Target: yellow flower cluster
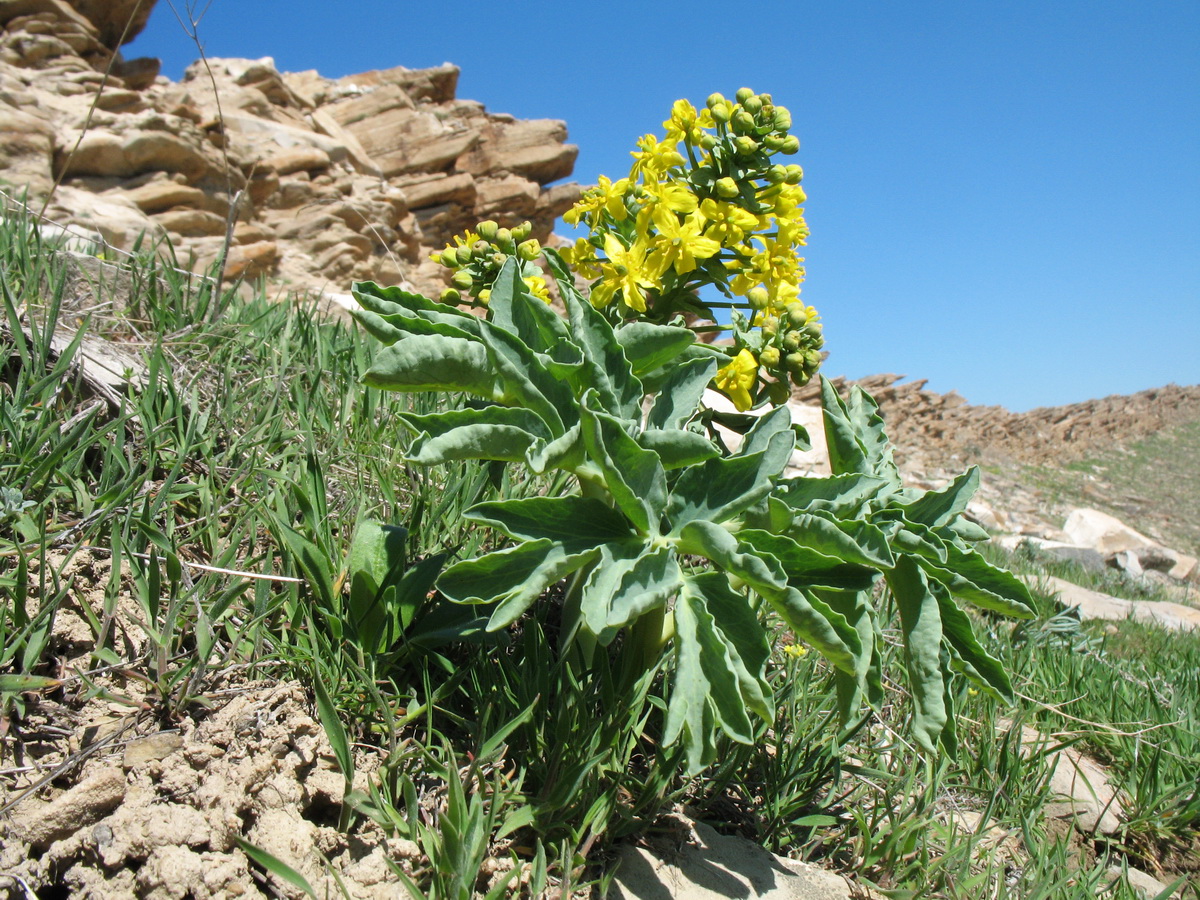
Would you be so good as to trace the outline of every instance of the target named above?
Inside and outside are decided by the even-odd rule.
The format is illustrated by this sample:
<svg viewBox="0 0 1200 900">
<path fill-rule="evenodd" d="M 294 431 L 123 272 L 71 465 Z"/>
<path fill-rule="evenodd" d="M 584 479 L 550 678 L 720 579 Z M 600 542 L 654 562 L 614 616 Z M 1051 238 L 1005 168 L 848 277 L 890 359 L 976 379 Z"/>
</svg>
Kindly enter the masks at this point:
<svg viewBox="0 0 1200 900">
<path fill-rule="evenodd" d="M 777 154 L 794 155 L 800 143 L 790 134 L 791 116 L 769 96 L 742 88 L 733 101 L 714 93 L 701 111 L 684 99 L 674 104 L 662 138 L 647 134 L 638 140 L 629 176 L 613 181 L 603 176 L 563 218 L 590 231 L 562 255 L 585 278 L 592 279 L 591 302 L 620 318 L 635 316 L 665 323 L 684 312 L 712 320 L 712 306 L 733 307 L 734 346 L 730 363 L 719 371 L 715 384 L 743 410 L 752 407 L 769 387 L 777 395 L 787 382 L 806 383 L 819 365 L 822 340 L 817 312 L 798 301 L 804 272 L 798 252 L 810 233 L 803 217 L 802 169 L 772 161 Z M 711 285 L 733 302 L 722 304 L 703 303 L 697 291 Z M 759 376 L 764 366 L 773 380 Z"/>
<path fill-rule="evenodd" d="M 474 230 L 455 237 L 443 250 L 433 253 L 431 259 L 454 271 L 451 281 L 452 287 L 443 292 L 442 301 L 456 303 L 461 301 L 460 291 L 465 291 L 477 304 L 486 305 L 490 297 L 491 289 L 502 265 L 509 256 L 516 256 L 520 262 L 523 280 L 534 295 L 549 304 L 551 300 L 542 270 L 533 263 L 542 253 L 540 242 L 529 237 L 533 226 L 527 221 L 512 229 L 499 227 L 497 223 L 489 220 L 479 223 Z"/>
</svg>

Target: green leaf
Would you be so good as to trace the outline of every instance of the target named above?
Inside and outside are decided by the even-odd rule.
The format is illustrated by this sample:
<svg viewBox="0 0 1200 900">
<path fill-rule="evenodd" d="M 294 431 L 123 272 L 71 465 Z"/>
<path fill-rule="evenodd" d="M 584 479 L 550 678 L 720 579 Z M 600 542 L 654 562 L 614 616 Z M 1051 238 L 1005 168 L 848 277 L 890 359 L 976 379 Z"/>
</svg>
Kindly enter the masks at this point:
<svg viewBox="0 0 1200 900">
<path fill-rule="evenodd" d="M 544 253 L 566 307 L 573 340 L 583 351 L 584 364 L 580 379 L 599 393 L 602 407 L 622 418 L 633 419 L 640 416 L 643 387 L 637 378 L 609 322 L 576 290 L 573 276 L 559 254 L 552 248 L 545 248 Z"/>
<path fill-rule="evenodd" d="M 568 384 L 555 377 L 516 335 L 485 322 L 481 332 L 481 338 L 486 346 L 492 369 L 504 386 L 504 396 L 510 400 L 506 405 L 522 405 L 538 415 L 547 425 L 556 438 L 578 419 L 578 404 Z"/>
<path fill-rule="evenodd" d="M 948 714 L 945 703 L 944 674 L 941 659 L 943 629 L 939 605 L 917 563 L 909 557 L 901 557 L 894 568 L 887 573 L 887 581 L 898 606 L 905 645 L 905 654 L 914 708 L 914 733 L 921 746 L 933 753 L 947 726 Z"/>
<path fill-rule="evenodd" d="M 970 500 L 978 489 L 980 480 L 978 467 L 973 466 L 942 490 L 926 492 L 921 498 L 909 504 L 900 506 L 908 520 L 933 528 L 937 528 L 948 525 L 965 510 Z"/>
<path fill-rule="evenodd" d="M 250 843 L 237 835 L 232 835 L 233 840 L 238 846 L 252 861 L 280 879 L 302 891 L 314 900 L 318 900 L 318 896 L 310 884 L 304 876 L 268 852 Z"/>
<path fill-rule="evenodd" d="M 550 437 L 548 424 L 528 409 L 489 405 L 481 408 L 468 408 L 424 415 L 401 414 L 401 421 L 417 434 L 405 457 L 415 463 L 427 465 L 455 460 L 476 459 L 523 461 L 528 451 L 539 441 Z"/>
<path fill-rule="evenodd" d="M 827 511 L 842 519 L 861 515 L 868 504 L 891 492 L 887 480 L 857 472 L 820 478 L 798 477 L 781 482 L 774 495 L 794 509 L 801 512 Z"/>
<path fill-rule="evenodd" d="M 862 649 L 857 634 L 844 617 L 834 611 L 823 600 L 790 586 L 781 565 L 774 557 L 759 555 L 749 543 L 744 553 L 736 538 L 719 525 L 702 520 L 688 523 L 679 535 L 679 553 L 706 557 L 729 574 L 743 581 L 771 604 L 797 635 L 815 647 L 834 665 L 850 672 L 854 671 L 855 659 Z"/>
<path fill-rule="evenodd" d="M 629 522 L 621 513 L 599 500 L 572 495 L 559 497 L 537 497 L 480 503 L 470 508 L 465 514 L 465 518 L 495 527 L 512 538 L 525 541 L 549 539 L 562 544 L 571 553 L 580 552 L 613 541 L 619 541 L 634 534 Z"/>
<path fill-rule="evenodd" d="M 389 390 L 412 392 L 435 391 L 461 391 L 496 401 L 503 401 L 505 397 L 485 346 L 478 341 L 439 335 L 411 335 L 379 352 L 363 378 L 363 382 L 369 386 Z"/>
<path fill-rule="evenodd" d="M 637 435 L 636 441 L 640 446 L 657 454 L 664 468 L 668 470 L 694 465 L 716 457 L 721 453 L 718 447 L 706 436 L 690 431 L 673 429 L 669 430 L 646 430 Z"/>
<path fill-rule="evenodd" d="M 667 492 L 665 472 L 657 454 L 641 447 L 627 434 L 618 420 L 602 412 L 592 410 L 589 405 L 598 395 L 591 391 L 584 399 L 582 426 L 584 442 L 590 456 L 600 467 L 608 488 L 618 507 L 641 533 L 657 534 L 667 499 Z"/>
<path fill-rule="evenodd" d="M 456 306 L 429 299 L 423 296 L 405 291 L 398 286 L 382 287 L 373 282 L 354 282 L 352 286 L 352 294 L 364 309 L 384 318 L 399 316 L 406 319 L 415 316 L 430 322 L 443 324 L 458 328 L 474 336 L 478 336 L 480 319 Z"/>
<path fill-rule="evenodd" d="M 525 460 L 534 474 L 541 474 L 550 469 L 557 468 L 569 471 L 582 464 L 584 460 L 581 423 L 575 423 L 562 435 L 548 442 L 538 441 L 526 451 Z"/>
<path fill-rule="evenodd" d="M 823 515 L 800 514 L 794 517 L 787 534 L 799 543 L 826 555 L 861 565 L 888 568 L 895 562 L 885 534 L 880 528 L 861 520 L 835 520 Z"/>
<path fill-rule="evenodd" d="M 696 414 L 701 399 L 717 368 L 715 360 L 690 360 L 672 368 L 670 374 L 658 393 L 647 417 L 647 429 L 679 429 Z"/>
<path fill-rule="evenodd" d="M 458 563 L 447 569 L 438 580 L 437 587 L 448 598 L 459 603 L 497 603 L 496 608 L 489 622 L 488 631 L 495 631 L 512 623 L 549 587 L 596 558 L 599 550 L 570 553 L 562 545 L 547 539 L 540 539 Z"/>
<path fill-rule="evenodd" d="M 383 611 L 379 608 L 378 595 L 392 571 L 402 572 L 406 561 L 407 530 L 400 526 L 386 525 L 375 518 L 363 518 L 357 524 L 346 559 L 346 569 L 351 585 L 348 615 L 351 623 L 359 634 L 381 631 Z"/>
<path fill-rule="evenodd" d="M 857 386 L 852 387 L 849 401 L 845 402 L 839 397 L 831 382 L 822 375 L 821 381 L 825 431 L 832 470 L 835 475 L 857 473 L 879 477 L 898 489 L 900 485 L 900 477 L 892 457 L 892 451 L 884 430 L 884 422 L 873 399 Z"/>
<path fill-rule="evenodd" d="M 736 456 L 748 456 L 756 453 L 770 451 L 780 455 L 778 471 L 781 475 L 795 447 L 795 434 L 791 429 L 791 412 L 786 406 L 780 406 L 763 415 L 756 418 L 752 426 L 745 434 Z M 787 435 L 786 439 L 776 437 L 781 435 Z"/>
<path fill-rule="evenodd" d="M 614 631 L 634 621 L 650 610 L 663 606 L 678 590 L 683 582 L 683 574 L 674 551 L 668 545 L 644 550 L 621 579 L 608 604 L 607 628 Z"/>
<path fill-rule="evenodd" d="M 339 769 L 349 785 L 354 775 L 353 757 L 348 734 L 326 689 L 322 673 L 317 673 L 317 677 L 312 678 L 318 716 L 329 740 Z"/>
<path fill-rule="evenodd" d="M 954 595 L 975 605 L 1007 616 L 1025 619 L 1034 618 L 1033 600 L 1026 585 L 1010 573 L 992 565 L 976 551 L 963 549 L 947 544 L 947 561 L 943 567 L 926 558 L 920 562 L 928 575 L 945 586 Z"/>
<path fill-rule="evenodd" d="M 753 730 L 741 692 L 736 669 L 740 663 L 731 647 L 718 632 L 703 595 L 686 590 L 676 603 L 674 611 L 676 639 L 683 647 L 682 652 L 695 654 L 707 685 L 707 702 L 711 705 L 716 723 L 733 739 L 743 743 L 750 743 L 753 739 Z M 673 690 L 678 691 L 682 686 L 677 681 Z M 685 689 L 696 690 L 697 685 Z"/>
<path fill-rule="evenodd" d="M 695 335 L 690 329 L 674 326 L 659 325 L 641 321 L 632 321 L 615 330 L 616 338 L 636 376 L 651 372 L 674 360 L 695 341 Z"/>
<path fill-rule="evenodd" d="M 803 546 L 791 537 L 754 529 L 744 529 L 736 535 L 740 543 L 761 554 L 768 554 L 780 563 L 792 587 L 824 587 L 857 591 L 870 589 L 878 574 L 873 569 L 849 562 L 843 558 L 823 553 L 810 546 Z"/>
<path fill-rule="evenodd" d="M 938 603 L 945 638 L 965 666 L 964 673 L 979 687 L 997 698 L 1011 703 L 1015 700 L 1010 679 L 1002 663 L 986 651 L 975 636 L 969 617 L 957 607 L 945 589 L 935 583 L 932 587 Z"/>
<path fill-rule="evenodd" d="M 746 706 L 768 722 L 775 721 L 774 694 L 765 678 L 766 665 L 770 655 L 770 642 L 757 613 L 744 595 L 732 589 L 725 574 L 718 572 L 704 572 L 699 574 L 688 576 L 685 590 L 701 600 L 712 617 L 714 626 L 729 645 L 731 652 L 730 662 L 737 677 L 742 698 Z"/>
<path fill-rule="evenodd" d="M 0 694 L 11 693 L 37 692 L 55 689 L 61 684 L 61 680 L 44 676 L 39 676 L 20 674 L 0 674 Z"/>
<path fill-rule="evenodd" d="M 856 659 L 853 673 L 835 669 L 834 676 L 840 721 L 843 727 L 843 738 L 859 722 L 859 714 L 868 689 L 868 683 L 873 661 L 877 656 L 876 645 L 876 627 L 869 592 L 851 593 L 822 592 L 822 597 L 833 609 L 841 614 L 858 634 L 862 650 Z"/>
<path fill-rule="evenodd" d="M 766 450 L 746 455 L 712 459 L 682 471 L 673 488 L 668 511 L 674 534 L 692 520 L 726 521 L 755 505 L 771 491 L 774 478 L 780 474 L 790 455 L 794 438 L 789 430 L 775 433 L 768 440 Z"/>
</svg>

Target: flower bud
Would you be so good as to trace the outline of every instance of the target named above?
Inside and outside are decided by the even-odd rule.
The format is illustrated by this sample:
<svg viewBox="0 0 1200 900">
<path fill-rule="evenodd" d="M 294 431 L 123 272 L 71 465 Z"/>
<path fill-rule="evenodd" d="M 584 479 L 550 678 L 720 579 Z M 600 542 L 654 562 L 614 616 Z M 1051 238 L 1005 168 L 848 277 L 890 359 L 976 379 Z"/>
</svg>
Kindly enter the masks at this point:
<svg viewBox="0 0 1200 900">
<path fill-rule="evenodd" d="M 524 241 L 517 246 L 517 256 L 523 260 L 528 261 L 532 261 L 540 255 L 542 249 L 540 243 L 535 239 L 530 239 Z"/>
<path fill-rule="evenodd" d="M 458 246 L 455 252 L 458 265 L 462 266 L 466 265 L 472 260 L 472 248 L 465 246 Z"/>
<path fill-rule="evenodd" d="M 704 133 L 701 137 L 699 143 L 703 150 L 710 151 L 718 144 L 718 140 L 715 135 L 708 133 Z"/>
<path fill-rule="evenodd" d="M 762 103 L 757 96 L 751 96 L 740 102 L 742 107 L 752 115 L 757 115 L 762 109 Z"/>
<path fill-rule="evenodd" d="M 728 101 L 722 101 L 711 107 L 711 112 L 714 122 L 720 124 L 729 123 L 732 112 Z"/>
<path fill-rule="evenodd" d="M 500 249 L 506 252 L 511 252 L 515 250 L 515 245 L 511 229 L 500 227 L 497 232 L 496 238 L 494 242 Z"/>
<path fill-rule="evenodd" d="M 767 383 L 767 391 L 768 397 L 773 404 L 777 406 L 787 402 L 789 398 L 789 391 L 786 383 L 779 381 Z"/>
<path fill-rule="evenodd" d="M 716 106 L 725 104 L 726 100 L 722 94 L 718 92 L 713 92 L 707 99 L 706 104 L 709 110 L 714 110 Z"/>
<path fill-rule="evenodd" d="M 453 275 L 451 280 L 452 284 L 461 289 L 466 290 L 471 288 L 474 282 L 472 275 L 466 271 L 460 270 Z"/>
<path fill-rule="evenodd" d="M 804 305 L 799 302 L 788 303 L 787 310 L 787 317 L 790 324 L 797 328 L 802 328 L 806 323 L 808 319 L 807 311 Z"/>
<path fill-rule="evenodd" d="M 738 103 L 744 103 L 748 99 L 755 96 L 755 94 L 753 90 L 747 87 L 742 87 L 736 92 L 735 96 Z"/>
<path fill-rule="evenodd" d="M 495 240 L 498 229 L 497 223 L 492 220 L 485 220 L 477 225 L 475 230 L 481 239 L 490 243 Z"/>
<path fill-rule="evenodd" d="M 792 126 L 792 119 L 789 110 L 785 107 L 774 107 L 773 121 L 774 127 L 779 132 L 788 132 Z"/>
<path fill-rule="evenodd" d="M 760 364 L 764 367 L 770 369 L 777 367 L 780 361 L 780 352 L 775 346 L 768 346 L 762 350 L 759 356 Z"/>
<path fill-rule="evenodd" d="M 781 152 L 788 155 L 792 155 L 799 151 L 800 145 L 799 139 L 792 135 L 788 135 L 785 139 L 780 148 Z"/>
<path fill-rule="evenodd" d="M 750 156 L 757 152 L 759 148 L 758 143 L 752 138 L 746 135 L 738 136 L 734 141 L 734 147 L 737 154 L 743 156 Z"/>
<path fill-rule="evenodd" d="M 765 173 L 766 180 L 771 184 L 779 184 L 786 181 L 787 174 L 786 167 L 777 164 L 771 166 Z"/>
<path fill-rule="evenodd" d="M 457 251 L 458 248 L 449 247 L 442 251 L 439 257 L 439 261 L 448 268 L 458 268 L 459 264 L 458 262 Z"/>
<path fill-rule="evenodd" d="M 795 351 L 800 349 L 803 343 L 803 333 L 799 331 L 788 331 L 784 334 L 783 343 L 784 348 L 789 351 Z"/>
<path fill-rule="evenodd" d="M 513 241 L 519 243 L 528 239 L 532 231 L 532 222 L 525 221 L 511 231 Z"/>
<path fill-rule="evenodd" d="M 787 176 L 786 183 L 792 185 L 799 184 L 803 178 L 803 172 L 802 167 L 796 164 L 792 164 L 787 167 Z"/>
<path fill-rule="evenodd" d="M 491 263 L 498 268 L 502 266 L 508 258 L 506 254 L 501 252 L 497 252 L 491 255 Z"/>
<path fill-rule="evenodd" d="M 758 286 L 750 290 L 747 294 L 747 300 L 752 309 L 759 310 L 766 308 L 769 302 L 769 293 L 765 288 Z"/>
<path fill-rule="evenodd" d="M 779 151 L 786 137 L 786 136 L 773 133 L 769 133 L 762 138 L 762 143 L 769 151 L 774 152 Z"/>
<path fill-rule="evenodd" d="M 739 195 L 740 190 L 736 182 L 730 177 L 726 176 L 717 180 L 714 186 L 716 191 L 719 196 L 725 199 L 731 199 Z"/>
<path fill-rule="evenodd" d="M 820 322 L 814 321 L 810 321 L 804 327 L 804 331 L 813 339 L 821 339 L 823 344 L 823 335 L 822 337 L 823 328 Z"/>
<path fill-rule="evenodd" d="M 761 324 L 761 330 L 765 338 L 772 341 L 778 332 L 779 321 L 777 317 L 773 316 L 766 316 Z"/>
<path fill-rule="evenodd" d="M 731 127 L 736 134 L 748 134 L 753 131 L 756 126 L 753 116 L 752 116 L 744 110 L 739 110 L 733 114 L 731 121 Z"/>
<path fill-rule="evenodd" d="M 806 364 L 805 353 L 798 351 L 787 353 L 785 360 L 785 365 L 788 371 L 795 376 L 804 376 L 806 373 Z"/>
<path fill-rule="evenodd" d="M 457 304 L 461 299 L 460 292 L 452 288 L 447 288 L 441 293 L 440 298 L 442 303 Z"/>
</svg>

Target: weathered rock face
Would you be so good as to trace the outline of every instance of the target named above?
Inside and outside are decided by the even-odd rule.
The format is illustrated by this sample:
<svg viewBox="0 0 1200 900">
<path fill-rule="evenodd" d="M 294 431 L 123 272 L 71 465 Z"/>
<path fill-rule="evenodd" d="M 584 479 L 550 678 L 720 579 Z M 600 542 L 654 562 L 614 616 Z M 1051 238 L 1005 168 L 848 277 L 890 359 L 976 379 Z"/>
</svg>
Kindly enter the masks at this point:
<svg viewBox="0 0 1200 900">
<path fill-rule="evenodd" d="M 434 296 L 445 286 L 443 269 L 427 258 L 453 236 L 487 217 L 509 226 L 528 219 L 538 240 L 549 242 L 554 222 L 580 195 L 577 184 L 545 185 L 570 175 L 577 153 L 561 121 L 522 121 L 488 112 L 477 102 L 455 99 L 458 69 L 451 65 L 416 71 L 398 67 L 329 80 L 314 72 L 280 73 L 271 59 L 213 59 L 192 65 L 178 84 L 157 76 L 158 61 L 121 59 L 117 47 L 141 31 L 155 0 L 0 0 L 0 174 L 10 195 L 28 191 L 35 210 L 50 195 L 47 217 L 97 234 L 110 245 L 126 250 L 142 233 L 170 236 L 179 259 L 192 258 L 195 270 L 205 269 L 219 257 L 229 231 L 228 275 L 267 278 L 279 289 L 342 293 L 355 278 L 404 285 Z"/>
</svg>

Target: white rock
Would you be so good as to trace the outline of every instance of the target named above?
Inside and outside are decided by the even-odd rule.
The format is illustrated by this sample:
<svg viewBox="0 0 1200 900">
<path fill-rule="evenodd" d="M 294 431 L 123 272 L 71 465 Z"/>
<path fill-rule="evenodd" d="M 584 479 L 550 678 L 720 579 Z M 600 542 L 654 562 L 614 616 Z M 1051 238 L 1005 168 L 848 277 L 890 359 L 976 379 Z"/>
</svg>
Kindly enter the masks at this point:
<svg viewBox="0 0 1200 900">
<path fill-rule="evenodd" d="M 692 833 L 694 841 L 679 848 L 678 838 L 655 852 L 626 844 L 619 850 L 619 865 L 609 896 L 626 900 L 658 900 L 668 898 L 680 900 L 720 900 L 731 897 L 770 900 L 849 900 L 852 896 L 848 882 L 841 876 L 815 866 L 778 857 L 742 838 L 722 836 L 704 824 L 695 824 Z"/>
<path fill-rule="evenodd" d="M 1093 548 L 1106 555 L 1110 555 L 1127 550 L 1135 551 L 1152 546 L 1157 546 L 1157 542 L 1139 533 L 1111 515 L 1093 509 L 1077 508 L 1070 513 L 1063 528 L 1072 543 Z"/>
</svg>

